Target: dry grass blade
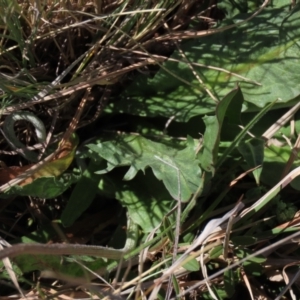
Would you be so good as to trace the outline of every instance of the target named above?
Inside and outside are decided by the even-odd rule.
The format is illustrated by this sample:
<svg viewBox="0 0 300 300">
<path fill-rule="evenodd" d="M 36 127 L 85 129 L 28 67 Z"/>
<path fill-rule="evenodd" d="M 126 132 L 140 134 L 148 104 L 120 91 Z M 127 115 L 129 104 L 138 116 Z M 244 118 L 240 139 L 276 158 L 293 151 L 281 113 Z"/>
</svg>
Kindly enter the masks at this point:
<svg viewBox="0 0 300 300">
<path fill-rule="evenodd" d="M 299 134 L 295 143 L 291 151 L 290 157 L 289 158 L 283 171 L 281 178 L 284 178 L 290 170 L 295 160 L 297 159 L 299 151 L 300 151 L 300 134 Z"/>
<path fill-rule="evenodd" d="M 231 215 L 240 210 L 245 206 L 241 203 L 238 203 L 233 209 L 225 214 L 222 218 L 214 219 L 208 222 L 203 231 L 200 235 L 192 244 L 188 249 L 171 267 L 164 271 L 162 276 L 155 282 L 155 286 L 151 294 L 149 299 L 155 299 L 163 281 L 167 278 L 172 274 L 184 263 L 190 253 L 196 248 L 201 245 L 212 235 L 216 233 L 221 230 L 220 226 L 229 219 Z"/>
<path fill-rule="evenodd" d="M 300 175 L 300 166 L 298 168 L 289 173 L 287 176 L 276 185 L 260 199 L 253 204 L 250 208 L 245 209 L 236 217 L 236 221 L 241 218 L 245 218 L 248 214 L 254 211 L 258 211 L 261 206 L 266 204 L 268 200 L 269 201 L 283 188 L 288 184 L 296 177 Z M 276 248 L 282 245 L 287 242 L 292 240 L 300 235 L 300 232 L 297 232 L 285 238 L 284 238 L 279 241 L 256 252 L 239 261 L 234 263 L 225 269 L 227 270 L 231 269 L 241 264 L 251 258 Z M 164 279 L 168 277 L 169 274 L 175 270 L 182 261 L 180 258 L 173 266 L 164 272 L 161 278 L 157 280 L 151 294 L 150 299 L 155 299 L 158 292 Z M 222 274 L 226 271 L 224 269 L 217 272 L 213 275 L 208 277 L 187 290 L 179 296 L 182 296 L 194 290 L 198 287 L 204 284 L 209 280 L 216 278 Z M 223 216 L 224 220 L 232 215 L 232 211 Z M 195 242 L 186 253 L 191 253 L 190 249 L 194 249 L 196 244 Z M 205 229 L 200 237 L 197 240 L 205 233 Z M 202 243 L 197 242 L 197 246 Z M 207 225 L 209 225 L 210 221 Z M 217 226 L 213 226 L 214 228 Z"/>
<path fill-rule="evenodd" d="M 234 211 L 232 215 L 230 217 L 227 224 L 226 231 L 224 239 L 223 255 L 225 260 L 228 258 L 228 252 L 230 239 L 230 235 L 232 228 L 232 227 L 234 223 L 234 219 L 236 218 L 238 211 Z M 239 204 L 242 200 L 243 196 L 242 195 L 238 201 Z"/>
<path fill-rule="evenodd" d="M 288 267 L 293 265 L 295 264 L 291 264 L 284 267 L 283 272 L 283 277 L 285 281 L 286 285 L 286 286 L 282 291 L 276 298 L 275 300 L 277 300 L 282 299 L 282 298 L 287 292 L 288 290 L 290 293 L 290 295 L 293 300 L 295 300 L 297 299 L 295 294 L 292 288 L 291 287 L 299 277 L 300 275 L 300 270 L 291 278 L 287 275 L 286 270 Z"/>
<path fill-rule="evenodd" d="M 22 297 L 25 297 L 23 292 L 19 285 L 16 273 L 14 272 L 12 264 L 9 258 L 5 257 L 6 258 L 2 258 L 3 263 L 6 270 L 14 285 Z M 6 241 L 1 238 L 0 239 L 0 251 L 4 250 L 3 245 L 7 247 L 12 247 Z"/>
<path fill-rule="evenodd" d="M 249 255 L 243 259 L 232 264 L 225 269 L 223 269 L 208 277 L 208 280 L 211 280 L 223 274 L 225 270 L 229 270 L 234 268 L 242 264 L 248 260 L 252 258 L 260 255 L 267 251 L 272 250 L 270 249 L 275 249 L 279 246 L 291 240 L 300 236 L 300 231 L 297 232 L 292 234 L 287 237 L 280 240 L 267 247 L 262 248 L 261 250 L 257 251 L 250 255 Z M 200 286 L 204 284 L 205 284 L 205 280 L 203 280 L 192 286 L 179 295 L 178 296 L 178 297 L 182 297 L 187 294 L 188 294 L 196 289 Z"/>
<path fill-rule="evenodd" d="M 276 121 L 276 123 L 271 126 L 268 130 L 263 133 L 262 137 L 263 137 L 267 140 L 271 139 L 275 133 L 287 123 L 296 113 L 299 110 L 300 106 L 300 101 L 299 103 L 295 105 L 290 109 L 280 118 Z"/>
<path fill-rule="evenodd" d="M 242 273 L 243 279 L 245 283 L 248 290 L 249 294 L 251 298 L 251 300 L 254 300 L 255 299 L 252 291 L 251 284 L 249 281 L 249 280 L 246 273 L 242 270 Z"/>
<path fill-rule="evenodd" d="M 90 88 L 96 85 L 106 85 L 115 83 L 119 79 L 118 77 L 123 75 L 129 72 L 137 69 L 147 65 L 156 64 L 157 62 L 150 59 L 144 61 L 124 68 L 116 71 L 114 71 L 109 74 L 100 75 L 95 78 L 90 79 L 85 82 L 79 83 L 77 84 L 72 82 L 72 86 L 74 83 L 75 85 L 60 92 L 55 93 L 37 101 L 35 100 L 24 103 L 17 105 L 10 106 L 5 108 L 0 111 L 0 114 L 5 115 L 21 109 L 27 108 L 33 105 L 42 103 L 59 98 L 64 97 L 78 91 L 85 89 Z M 115 82 L 111 82 L 111 80 L 115 80 Z"/>
<path fill-rule="evenodd" d="M 300 167 L 297 167 L 297 168 L 293 170 L 287 175 L 270 190 L 250 207 L 246 209 L 245 209 L 241 212 L 240 217 L 243 218 L 248 214 L 249 214 L 254 211 L 258 211 L 258 209 L 265 205 L 268 201 L 272 200 L 275 195 L 276 195 L 284 188 L 294 179 L 300 175 Z"/>
</svg>

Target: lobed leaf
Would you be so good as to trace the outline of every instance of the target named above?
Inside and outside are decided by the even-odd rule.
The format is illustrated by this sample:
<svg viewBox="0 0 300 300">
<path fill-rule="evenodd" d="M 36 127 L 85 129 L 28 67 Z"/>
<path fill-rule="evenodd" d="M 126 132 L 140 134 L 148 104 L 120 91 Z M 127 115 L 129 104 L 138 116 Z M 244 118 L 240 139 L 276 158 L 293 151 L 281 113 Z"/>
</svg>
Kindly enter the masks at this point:
<svg viewBox="0 0 300 300">
<path fill-rule="evenodd" d="M 183 149 L 172 148 L 160 142 L 155 142 L 140 136 L 127 134 L 111 136 L 110 140 L 102 142 L 99 140 L 94 144 L 87 145 L 89 149 L 107 161 L 107 168 L 95 173 L 100 174 L 104 174 L 112 170 L 116 167 L 125 166 L 131 166 L 124 177 L 124 180 L 132 180 L 140 170 L 144 172 L 147 167 L 151 167 L 156 178 L 162 181 L 172 197 L 177 200 L 185 202 L 189 200 L 191 195 L 195 193 L 199 185 L 201 178 L 201 171 L 198 160 L 197 161 L 194 148 L 190 145 Z"/>
<path fill-rule="evenodd" d="M 289 106 L 293 105 L 300 93 L 300 87 L 298 83 L 300 79 L 300 73 L 295 72 L 295 68 L 299 63 L 300 50 L 298 46 L 300 34 L 300 13 L 298 4 L 291 12 L 288 5 L 278 8 L 266 8 L 258 16 L 246 23 L 230 30 L 198 39 L 191 40 L 180 47 L 190 61 L 202 65 L 194 67 L 205 84 L 205 87 L 200 85 L 186 63 L 169 60 L 163 66 L 171 72 L 179 75 L 187 84 L 174 77 L 162 69 L 152 78 L 141 77 L 127 89 L 120 101 L 111 103 L 106 111 L 111 112 L 116 111 L 136 115 L 152 117 L 162 116 L 167 118 L 174 117 L 178 121 L 187 121 L 194 116 L 206 114 L 215 111 L 216 102 L 205 91 L 206 87 L 216 98 L 221 99 L 239 83 L 246 102 L 243 108 L 256 111 L 277 99 L 281 99 L 277 106 Z M 240 14 L 230 21 L 235 23 L 248 18 L 251 14 Z M 172 59 L 183 60 L 179 52 L 174 52 Z M 213 69 L 208 66 L 214 67 L 220 69 Z"/>
</svg>

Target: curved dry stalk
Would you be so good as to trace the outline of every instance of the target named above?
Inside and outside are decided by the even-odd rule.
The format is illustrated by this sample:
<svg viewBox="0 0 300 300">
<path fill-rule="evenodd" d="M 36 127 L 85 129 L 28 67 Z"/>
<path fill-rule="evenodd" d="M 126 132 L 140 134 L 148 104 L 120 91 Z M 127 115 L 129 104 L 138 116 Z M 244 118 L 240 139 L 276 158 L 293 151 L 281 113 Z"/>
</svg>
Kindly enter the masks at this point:
<svg viewBox="0 0 300 300">
<path fill-rule="evenodd" d="M 10 247 L 0 250 L 0 259 L 8 258 L 12 258 L 17 256 L 26 254 L 45 255 L 84 255 L 102 257 L 110 259 L 114 259 L 118 260 L 123 258 L 126 253 L 122 248 L 121 250 L 99 246 L 90 245 L 70 244 L 15 244 Z"/>
<path fill-rule="evenodd" d="M 78 124 L 88 97 L 89 92 L 89 88 L 87 90 L 81 101 L 75 114 L 72 120 L 71 121 L 69 126 L 65 133 L 63 134 L 62 139 L 57 149 L 47 157 L 34 165 L 23 173 L 15 178 L 11 180 L 7 183 L 1 186 L 0 187 L 0 193 L 11 187 L 20 183 L 25 180 L 29 177 L 34 173 L 41 169 L 45 164 L 45 163 L 50 161 L 59 153 L 76 129 L 77 125 Z"/>
</svg>

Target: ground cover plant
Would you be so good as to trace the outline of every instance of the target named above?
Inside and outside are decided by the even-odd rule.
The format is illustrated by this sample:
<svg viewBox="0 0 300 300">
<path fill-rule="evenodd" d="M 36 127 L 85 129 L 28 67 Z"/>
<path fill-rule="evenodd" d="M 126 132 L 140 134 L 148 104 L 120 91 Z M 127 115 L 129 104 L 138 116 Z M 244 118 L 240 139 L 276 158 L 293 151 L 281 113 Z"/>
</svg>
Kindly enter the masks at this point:
<svg viewBox="0 0 300 300">
<path fill-rule="evenodd" d="M 293 1 L 77 1 L 34 1 L 0 0 L 0 65 L 1 129 L 0 210 L 1 250 L 0 297 L 43 299 L 230 299 L 298 299 L 299 224 L 299 112 L 299 66 L 300 6 Z"/>
</svg>

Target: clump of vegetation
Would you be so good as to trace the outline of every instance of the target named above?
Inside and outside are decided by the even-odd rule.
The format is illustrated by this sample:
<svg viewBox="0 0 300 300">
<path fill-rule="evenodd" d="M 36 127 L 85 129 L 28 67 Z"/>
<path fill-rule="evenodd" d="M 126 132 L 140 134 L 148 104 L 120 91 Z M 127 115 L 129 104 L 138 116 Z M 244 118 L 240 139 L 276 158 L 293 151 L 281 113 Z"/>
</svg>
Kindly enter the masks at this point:
<svg viewBox="0 0 300 300">
<path fill-rule="evenodd" d="M 299 97 L 299 76 L 295 71 L 299 58 L 298 46 L 300 11 L 299 5 L 289 1 L 246 1 L 214 1 L 209 3 L 196 1 L 33 1 L 29 2 L 0 0 L 0 45 L 1 149 L 0 189 L 1 245 L 2 249 L 1 295 L 18 295 L 39 298 L 60 297 L 102 299 L 171 299 L 187 297 L 191 299 L 238 299 L 246 294 L 252 299 L 278 299 L 288 292 L 291 299 L 299 298 L 299 290 L 294 283 L 298 277 L 298 213 L 299 169 L 298 165 Z"/>
</svg>

